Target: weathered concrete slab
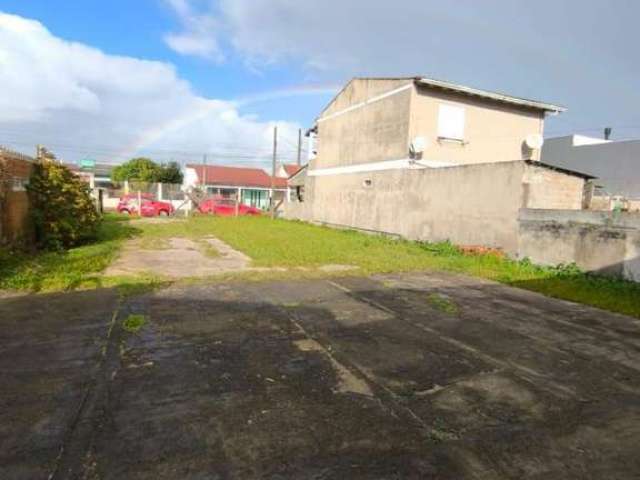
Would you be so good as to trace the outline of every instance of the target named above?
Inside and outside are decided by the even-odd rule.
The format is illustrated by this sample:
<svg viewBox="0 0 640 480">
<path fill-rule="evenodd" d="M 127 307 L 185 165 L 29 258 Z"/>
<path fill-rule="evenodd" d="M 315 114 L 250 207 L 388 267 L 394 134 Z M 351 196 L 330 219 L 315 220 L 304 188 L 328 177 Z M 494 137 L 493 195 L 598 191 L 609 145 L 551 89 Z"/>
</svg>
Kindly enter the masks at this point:
<svg viewBox="0 0 640 480">
<path fill-rule="evenodd" d="M 168 239 L 168 248 L 141 248 L 139 240 L 135 239 L 128 241 L 120 255 L 105 271 L 106 276 L 153 274 L 170 278 L 203 277 L 241 271 L 249 269 L 250 258 L 216 238 L 212 237 L 201 239 L 200 244 L 188 238 L 177 237 Z M 210 246 L 219 255 L 207 255 L 206 245 Z"/>
<path fill-rule="evenodd" d="M 362 278 L 264 283 L 176 286 L 127 300 L 117 309 L 112 291 L 0 299 L 1 336 L 0 365 L 4 389 L 0 393 L 0 478 L 93 478 L 108 479 L 241 478 L 592 479 L 633 479 L 640 475 L 640 321 L 484 281 L 443 274 L 405 274 Z M 143 314 L 148 322 L 137 335 L 123 331 L 120 322 L 130 314 Z"/>
</svg>

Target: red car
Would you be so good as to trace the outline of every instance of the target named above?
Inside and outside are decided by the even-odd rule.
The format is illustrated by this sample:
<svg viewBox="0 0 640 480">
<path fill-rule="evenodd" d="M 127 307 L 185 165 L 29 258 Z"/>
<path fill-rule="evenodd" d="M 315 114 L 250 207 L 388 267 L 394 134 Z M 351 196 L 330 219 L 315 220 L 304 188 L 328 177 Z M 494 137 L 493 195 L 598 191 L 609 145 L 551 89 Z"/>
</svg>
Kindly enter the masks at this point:
<svg viewBox="0 0 640 480">
<path fill-rule="evenodd" d="M 213 199 L 208 199 L 201 202 L 198 207 L 199 212 L 205 214 L 211 214 L 223 216 L 236 216 L 236 204 L 234 200 L 230 199 L 212 198 Z M 263 213 L 260 209 L 244 204 L 238 204 L 238 215 L 260 215 Z"/>
<path fill-rule="evenodd" d="M 150 217 L 151 216 L 167 216 L 174 212 L 174 208 L 172 204 L 168 202 L 156 201 L 153 195 L 145 193 L 140 195 L 142 200 L 141 209 L 142 216 Z M 138 198 L 137 194 L 130 194 L 122 197 L 118 203 L 117 210 L 119 213 L 130 214 L 138 214 L 137 210 Z"/>
</svg>

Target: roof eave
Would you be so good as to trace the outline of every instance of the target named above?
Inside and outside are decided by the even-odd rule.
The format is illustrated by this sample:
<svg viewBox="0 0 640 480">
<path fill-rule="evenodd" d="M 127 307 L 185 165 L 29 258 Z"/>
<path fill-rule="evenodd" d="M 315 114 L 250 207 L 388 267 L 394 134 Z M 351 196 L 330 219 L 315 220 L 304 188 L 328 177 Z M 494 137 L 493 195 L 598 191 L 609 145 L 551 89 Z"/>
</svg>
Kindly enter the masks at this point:
<svg viewBox="0 0 640 480">
<path fill-rule="evenodd" d="M 490 99 L 497 101 L 525 107 L 556 113 L 561 113 L 567 111 L 566 107 L 538 101 L 515 97 L 495 92 L 488 91 L 444 81 L 423 77 L 416 79 L 416 83 L 423 85 L 434 87 L 466 94 L 472 96 Z"/>
</svg>

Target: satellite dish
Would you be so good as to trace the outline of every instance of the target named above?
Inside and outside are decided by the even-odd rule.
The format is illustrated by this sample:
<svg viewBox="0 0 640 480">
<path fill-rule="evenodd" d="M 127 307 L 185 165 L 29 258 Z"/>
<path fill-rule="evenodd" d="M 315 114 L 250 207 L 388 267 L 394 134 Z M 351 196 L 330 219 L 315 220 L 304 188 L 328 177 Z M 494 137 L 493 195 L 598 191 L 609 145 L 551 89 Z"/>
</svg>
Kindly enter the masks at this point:
<svg viewBox="0 0 640 480">
<path fill-rule="evenodd" d="M 540 149 L 542 146 L 544 142 L 542 135 L 538 134 L 528 134 L 525 140 L 527 147 L 533 150 Z"/>
<path fill-rule="evenodd" d="M 425 150 L 426 146 L 426 142 L 425 138 L 421 136 L 416 136 L 412 141 L 410 145 L 410 151 L 415 154 L 417 154 L 421 153 Z"/>
</svg>

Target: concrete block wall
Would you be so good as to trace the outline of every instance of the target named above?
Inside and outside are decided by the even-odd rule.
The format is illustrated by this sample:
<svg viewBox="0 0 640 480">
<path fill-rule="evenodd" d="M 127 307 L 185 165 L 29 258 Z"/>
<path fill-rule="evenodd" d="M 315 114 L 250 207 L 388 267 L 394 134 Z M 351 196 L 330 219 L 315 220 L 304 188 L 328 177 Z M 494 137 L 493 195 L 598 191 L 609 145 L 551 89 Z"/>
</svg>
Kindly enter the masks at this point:
<svg viewBox="0 0 640 480">
<path fill-rule="evenodd" d="M 640 214 L 590 211 L 530 209 L 521 209 L 519 215 L 518 254 L 520 258 L 528 257 L 535 263 L 550 265 L 575 262 L 583 270 L 620 277 L 640 282 Z"/>
<path fill-rule="evenodd" d="M 524 206 L 530 208 L 559 209 L 580 210 L 582 207 L 582 202 L 585 182 L 583 178 L 566 174 L 543 167 L 530 164 L 525 171 L 524 180 L 524 196 L 525 194 Z"/>
</svg>

